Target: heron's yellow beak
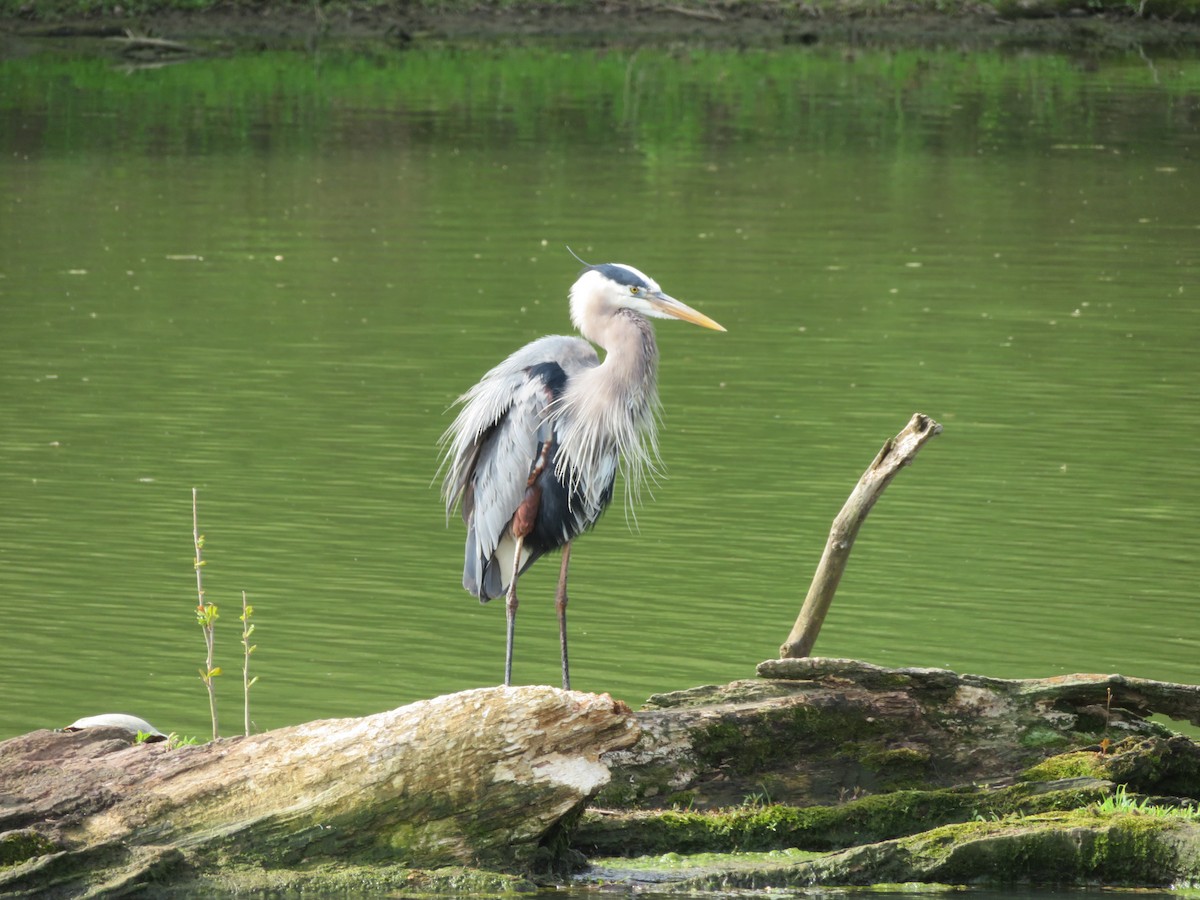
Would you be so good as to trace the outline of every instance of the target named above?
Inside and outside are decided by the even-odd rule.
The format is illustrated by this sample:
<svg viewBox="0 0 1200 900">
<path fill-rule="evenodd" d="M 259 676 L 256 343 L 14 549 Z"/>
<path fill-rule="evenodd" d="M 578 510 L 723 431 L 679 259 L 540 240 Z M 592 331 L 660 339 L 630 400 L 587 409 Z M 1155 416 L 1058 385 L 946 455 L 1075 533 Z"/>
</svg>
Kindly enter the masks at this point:
<svg viewBox="0 0 1200 900">
<path fill-rule="evenodd" d="M 646 298 L 651 305 L 661 314 L 705 327 L 710 329 L 725 332 L 725 328 L 711 318 L 683 303 L 663 293 L 649 294 Z"/>
</svg>

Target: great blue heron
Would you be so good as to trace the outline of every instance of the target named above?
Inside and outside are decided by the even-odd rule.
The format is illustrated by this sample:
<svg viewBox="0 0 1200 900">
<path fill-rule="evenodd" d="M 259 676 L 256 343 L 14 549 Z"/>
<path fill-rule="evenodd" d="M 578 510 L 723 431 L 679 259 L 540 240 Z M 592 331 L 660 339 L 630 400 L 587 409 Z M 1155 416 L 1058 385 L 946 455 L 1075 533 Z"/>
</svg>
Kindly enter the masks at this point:
<svg viewBox="0 0 1200 900">
<path fill-rule="evenodd" d="M 503 595 L 506 599 L 507 638 L 504 684 L 511 684 L 518 577 L 540 556 L 561 546 L 562 559 L 555 604 L 559 623 L 563 689 L 570 688 L 566 629 L 567 579 L 571 541 L 594 525 L 611 500 L 618 467 L 624 470 L 628 498 L 635 498 L 641 480 L 657 463 L 657 344 L 648 317 L 675 318 L 724 332 L 719 323 L 664 293 L 656 281 L 637 269 L 620 263 L 587 265 L 569 292 L 571 321 L 583 336 L 546 336 L 521 348 L 488 372 L 456 402 L 463 407 L 442 438 L 448 470 L 442 490 L 448 516 L 458 501 L 467 527 L 463 587 L 484 602 Z M 589 340 L 607 351 L 602 362 Z"/>
</svg>

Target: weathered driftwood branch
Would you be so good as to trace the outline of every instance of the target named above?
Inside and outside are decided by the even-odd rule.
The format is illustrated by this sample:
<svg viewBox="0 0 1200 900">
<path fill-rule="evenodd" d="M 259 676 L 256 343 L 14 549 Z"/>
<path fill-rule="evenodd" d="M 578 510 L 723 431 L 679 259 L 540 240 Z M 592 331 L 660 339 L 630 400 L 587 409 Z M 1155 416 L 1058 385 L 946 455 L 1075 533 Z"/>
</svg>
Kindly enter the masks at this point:
<svg viewBox="0 0 1200 900">
<path fill-rule="evenodd" d="M 719 22 L 725 21 L 725 16 L 718 12 L 706 9 L 694 9 L 676 5 L 667 5 L 660 8 L 664 11 L 695 18 Z"/>
<path fill-rule="evenodd" d="M 834 521 L 822 556 L 799 615 L 787 639 L 780 649 L 780 658 L 803 658 L 810 655 L 841 578 L 860 527 L 873 506 L 889 483 L 903 466 L 909 465 L 923 445 L 942 430 L 942 426 L 927 416 L 919 413 L 914 415 L 902 431 L 887 441 L 862 476 Z"/>
<path fill-rule="evenodd" d="M 99 728 L 70 733 L 40 731 L 0 743 L 0 852 L 0 895 L 72 896 L 134 887 L 145 882 L 247 865 L 261 869 L 382 863 L 401 866 L 483 865 L 506 871 L 527 866 L 552 828 L 608 782 L 609 774 L 600 753 L 633 745 L 640 732 L 628 707 L 608 697 L 541 687 L 468 690 L 364 718 L 320 721 L 246 737 L 172 749 L 164 743 L 131 745 L 132 737 L 121 729 Z"/>
<path fill-rule="evenodd" d="M 152 55 L 156 58 L 172 56 L 176 57 L 195 55 L 195 51 L 190 47 L 180 42 L 163 39 L 149 37 L 126 30 L 122 36 L 111 38 L 121 45 L 120 53 L 125 56 L 144 55 Z"/>
</svg>

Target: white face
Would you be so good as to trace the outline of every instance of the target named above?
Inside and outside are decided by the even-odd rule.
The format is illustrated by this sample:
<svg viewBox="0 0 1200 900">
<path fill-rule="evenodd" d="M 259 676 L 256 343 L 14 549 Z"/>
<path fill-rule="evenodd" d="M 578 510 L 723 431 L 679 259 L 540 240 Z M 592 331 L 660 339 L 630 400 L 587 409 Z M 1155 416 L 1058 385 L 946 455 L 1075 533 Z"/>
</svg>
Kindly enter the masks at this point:
<svg viewBox="0 0 1200 900">
<path fill-rule="evenodd" d="M 606 264 L 615 269 L 622 270 L 629 274 L 629 281 L 634 282 L 630 287 L 633 294 L 639 293 L 631 288 L 640 286 L 643 290 L 647 290 L 653 293 L 661 292 L 661 288 L 655 280 L 643 272 L 629 265 L 618 263 Z"/>
<path fill-rule="evenodd" d="M 578 327 L 587 334 L 583 321 L 602 315 L 602 307 L 630 309 L 646 317 L 679 319 L 717 330 L 724 330 L 721 326 L 702 314 L 664 293 L 656 281 L 632 266 L 618 263 L 610 263 L 593 267 L 584 272 L 572 290 L 572 317 Z"/>
<path fill-rule="evenodd" d="M 631 309 L 645 316 L 667 318 L 672 317 L 661 309 L 661 300 L 670 300 L 654 279 L 634 267 L 619 263 L 609 263 L 597 268 L 596 272 L 604 281 L 611 300 L 617 306 Z"/>
</svg>

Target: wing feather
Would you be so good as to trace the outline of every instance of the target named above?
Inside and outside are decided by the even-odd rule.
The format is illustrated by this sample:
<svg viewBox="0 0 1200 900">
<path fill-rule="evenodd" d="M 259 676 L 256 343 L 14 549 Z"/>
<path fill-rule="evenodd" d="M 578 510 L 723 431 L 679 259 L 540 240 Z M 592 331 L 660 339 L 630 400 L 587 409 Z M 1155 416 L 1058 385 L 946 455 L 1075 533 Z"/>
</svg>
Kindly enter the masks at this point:
<svg viewBox="0 0 1200 900">
<path fill-rule="evenodd" d="M 568 378 L 599 363 L 594 348 L 581 338 L 552 335 L 526 345 L 484 375 L 480 381 L 457 400 L 461 410 L 443 436 L 445 477 L 442 491 L 448 516 L 458 504 L 468 531 L 465 551 L 463 585 L 467 590 L 484 601 L 503 593 L 510 578 L 515 547 L 508 530 L 513 516 L 524 497 L 527 479 L 537 456 L 540 430 L 548 419 L 553 398 L 543 381 L 529 371 L 545 362 L 559 365 Z M 529 559 L 527 551 L 522 557 L 522 569 Z"/>
</svg>

